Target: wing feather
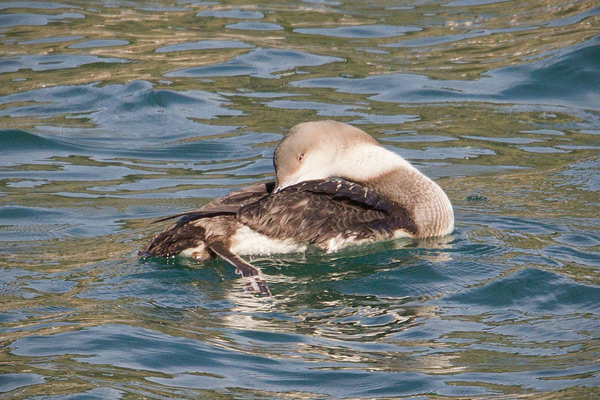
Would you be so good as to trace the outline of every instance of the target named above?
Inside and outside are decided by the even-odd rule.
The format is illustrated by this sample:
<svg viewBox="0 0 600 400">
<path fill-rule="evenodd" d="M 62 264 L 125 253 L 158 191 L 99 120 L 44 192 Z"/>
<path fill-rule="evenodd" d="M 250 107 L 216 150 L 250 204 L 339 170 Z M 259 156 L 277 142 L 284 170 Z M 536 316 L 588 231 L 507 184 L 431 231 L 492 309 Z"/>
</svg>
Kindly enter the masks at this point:
<svg viewBox="0 0 600 400">
<path fill-rule="evenodd" d="M 214 200 L 208 203 L 199 209 L 188 211 L 182 213 L 170 215 L 152 222 L 157 223 L 172 219 L 183 217 L 188 222 L 203 218 L 208 218 L 223 215 L 234 215 L 243 206 L 259 200 L 273 191 L 275 182 L 268 182 L 247 187 L 240 190 L 232 192 L 225 196 Z"/>
<path fill-rule="evenodd" d="M 408 211 L 394 203 L 387 200 L 374 191 L 355 183 L 342 180 L 318 180 L 303 182 L 285 189 L 240 208 L 237 218 L 240 222 L 265 235 L 277 238 L 292 238 L 300 242 L 315 244 L 323 247 L 333 238 L 337 237 L 363 239 L 391 236 L 398 229 L 404 229 L 411 233 L 416 232 L 416 227 Z"/>
</svg>

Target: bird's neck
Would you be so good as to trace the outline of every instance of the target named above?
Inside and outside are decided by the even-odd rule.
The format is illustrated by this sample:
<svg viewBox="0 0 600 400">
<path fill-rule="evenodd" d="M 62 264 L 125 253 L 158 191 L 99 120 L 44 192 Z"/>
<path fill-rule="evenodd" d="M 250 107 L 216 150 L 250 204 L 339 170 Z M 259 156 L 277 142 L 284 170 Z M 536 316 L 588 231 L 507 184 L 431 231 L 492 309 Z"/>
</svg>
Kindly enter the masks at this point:
<svg viewBox="0 0 600 400">
<path fill-rule="evenodd" d="M 419 237 L 442 236 L 449 233 L 453 230 L 454 220 L 452 206 L 446 194 L 438 185 L 398 155 L 380 146 L 369 145 L 355 150 L 346 161 L 345 176 L 340 177 L 357 182 L 376 191 L 381 195 L 411 212 L 417 225 Z"/>
</svg>

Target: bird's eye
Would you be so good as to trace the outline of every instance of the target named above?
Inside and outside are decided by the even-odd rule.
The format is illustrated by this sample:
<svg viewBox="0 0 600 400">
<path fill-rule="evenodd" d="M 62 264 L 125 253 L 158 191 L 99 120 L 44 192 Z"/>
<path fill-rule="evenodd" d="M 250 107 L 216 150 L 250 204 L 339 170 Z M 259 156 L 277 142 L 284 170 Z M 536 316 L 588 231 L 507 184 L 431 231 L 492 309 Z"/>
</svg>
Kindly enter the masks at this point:
<svg viewBox="0 0 600 400">
<path fill-rule="evenodd" d="M 301 153 L 298 158 L 299 163 L 300 162 L 302 161 L 304 157 L 304 153 Z"/>
</svg>

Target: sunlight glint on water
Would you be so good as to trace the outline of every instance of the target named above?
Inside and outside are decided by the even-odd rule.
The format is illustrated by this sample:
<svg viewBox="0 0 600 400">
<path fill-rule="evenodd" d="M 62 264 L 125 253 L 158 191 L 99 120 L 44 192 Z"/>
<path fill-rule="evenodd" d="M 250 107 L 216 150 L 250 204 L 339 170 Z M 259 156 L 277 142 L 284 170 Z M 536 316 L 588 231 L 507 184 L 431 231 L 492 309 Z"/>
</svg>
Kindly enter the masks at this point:
<svg viewBox="0 0 600 400">
<path fill-rule="evenodd" d="M 2 2 L 0 8 L 0 326 L 3 343 L 0 368 L 0 393 L 11 398 L 278 398 L 519 397 L 594 398 L 599 392 L 600 235 L 599 231 L 600 151 L 600 10 L 594 1 L 467 1 L 433 2 L 348 2 L 328 1 L 278 2 L 256 5 L 237 2 Z M 234 189 L 273 178 L 272 148 L 292 125 L 314 119 L 335 119 L 359 126 L 433 178 L 446 190 L 455 208 L 456 230 L 451 236 L 429 240 L 380 243 L 329 254 L 312 250 L 304 254 L 252 257 L 261 270 L 274 296 L 264 299 L 245 292 L 237 274 L 223 262 L 200 263 L 185 259 L 139 260 L 136 252 L 163 226 L 149 223 L 159 217 L 196 208 Z"/>
</svg>

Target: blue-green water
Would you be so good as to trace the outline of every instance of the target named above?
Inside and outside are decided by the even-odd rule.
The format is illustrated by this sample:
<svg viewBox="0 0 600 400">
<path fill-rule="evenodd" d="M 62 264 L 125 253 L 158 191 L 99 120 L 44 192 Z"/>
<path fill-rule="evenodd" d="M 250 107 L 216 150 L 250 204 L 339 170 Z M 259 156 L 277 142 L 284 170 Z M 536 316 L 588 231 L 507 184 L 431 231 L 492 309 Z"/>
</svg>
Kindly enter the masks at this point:
<svg viewBox="0 0 600 400">
<path fill-rule="evenodd" d="M 64 399 L 149 398 L 503 398 L 594 398 L 600 396 L 600 8 L 596 1 L 321 1 L 269 2 L 121 1 L 1 2 L 0 11 L 0 396 L 8 398 Z M 325 254 L 315 251 L 295 255 L 255 257 L 274 296 L 267 299 L 243 292 L 243 283 L 228 264 L 218 261 L 203 264 L 188 260 L 138 260 L 137 252 L 163 225 L 151 225 L 152 219 L 197 207 L 236 188 L 272 178 L 272 148 L 290 127 L 303 121 L 327 118 L 354 123 L 417 166 L 444 187 L 455 207 L 456 231 L 448 237 L 420 242 L 401 240 Z"/>
</svg>

